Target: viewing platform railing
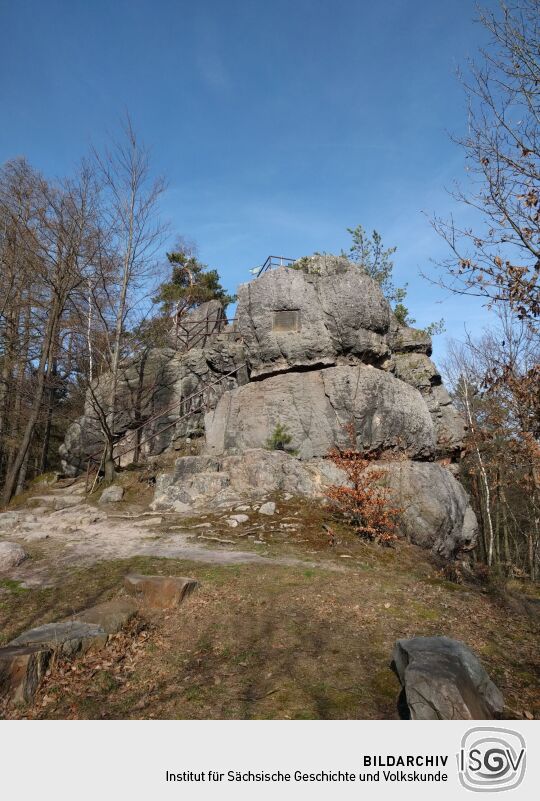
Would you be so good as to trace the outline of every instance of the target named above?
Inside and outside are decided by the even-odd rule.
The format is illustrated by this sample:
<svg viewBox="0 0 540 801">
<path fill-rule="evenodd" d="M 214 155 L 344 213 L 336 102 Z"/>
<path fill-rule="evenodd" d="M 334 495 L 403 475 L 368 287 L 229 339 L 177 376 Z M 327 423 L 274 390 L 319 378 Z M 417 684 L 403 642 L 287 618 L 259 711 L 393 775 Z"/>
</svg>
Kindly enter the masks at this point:
<svg viewBox="0 0 540 801">
<path fill-rule="evenodd" d="M 288 266 L 296 261 L 296 259 L 294 259 L 282 256 L 269 256 L 261 267 L 256 269 L 259 271 L 256 274 L 257 279 L 261 275 L 268 270 L 283 266 Z"/>
</svg>

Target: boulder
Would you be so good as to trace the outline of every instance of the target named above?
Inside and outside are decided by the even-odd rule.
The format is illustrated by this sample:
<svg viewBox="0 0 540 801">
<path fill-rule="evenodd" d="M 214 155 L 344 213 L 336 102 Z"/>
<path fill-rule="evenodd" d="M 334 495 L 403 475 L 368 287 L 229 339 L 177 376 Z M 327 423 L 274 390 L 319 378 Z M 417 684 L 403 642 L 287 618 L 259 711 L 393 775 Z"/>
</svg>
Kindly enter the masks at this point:
<svg viewBox="0 0 540 801">
<path fill-rule="evenodd" d="M 7 571 L 19 565 L 27 558 L 27 554 L 23 547 L 16 543 L 4 541 L 0 541 L 0 572 Z"/>
<path fill-rule="evenodd" d="M 124 488 L 118 485 L 111 485 L 103 490 L 99 500 L 100 505 L 119 502 L 122 500 L 124 493 Z"/>
<path fill-rule="evenodd" d="M 42 645 L 18 646 L 9 645 L 0 649 L 0 696 L 8 696 L 14 703 L 30 702 L 34 695 L 46 671 L 52 655 L 52 650 Z"/>
<path fill-rule="evenodd" d="M 154 608 L 165 609 L 178 606 L 186 596 L 195 590 L 200 585 L 195 579 L 176 576 L 166 576 L 127 574 L 124 580 L 125 589 L 130 594 L 142 598 L 147 605 Z"/>
<path fill-rule="evenodd" d="M 239 513 L 240 514 L 235 514 L 230 516 L 229 520 L 232 521 L 236 522 L 237 524 L 241 524 L 249 521 L 249 516 L 245 514 Z"/>
<path fill-rule="evenodd" d="M 504 706 L 503 696 L 471 650 L 464 643 L 445 637 L 415 637 L 407 640 L 398 640 L 393 651 L 392 667 L 401 682 L 400 709 L 402 716 L 415 720 L 487 720 L 501 718 Z"/>
<path fill-rule="evenodd" d="M 267 516 L 271 516 L 275 514 L 276 508 L 276 503 L 268 501 L 262 504 L 258 510 L 259 514 L 262 514 Z"/>
<path fill-rule="evenodd" d="M 46 624 L 27 630 L 10 642 L 10 646 L 31 646 L 36 645 L 50 650 L 57 654 L 70 657 L 78 653 L 83 653 L 91 649 L 101 649 L 107 642 L 107 632 L 99 625 L 71 620 Z"/>
<path fill-rule="evenodd" d="M 436 437 L 432 419 L 420 392 L 387 372 L 363 365 L 351 366 L 344 365 L 320 370 L 279 375 L 246 385 L 224 394 L 214 411 L 208 413 L 205 418 L 207 452 L 211 455 L 240 452 L 248 449 L 265 447 L 279 423 L 284 426 L 291 438 L 288 448 L 302 459 L 325 456 L 337 445 L 350 446 L 347 427 L 352 424 L 358 450 L 399 450 L 414 458 L 432 458 L 436 449 Z"/>
<path fill-rule="evenodd" d="M 452 557 L 459 549 L 469 549 L 476 544 L 477 534 L 477 522 L 466 492 L 448 469 L 434 463 L 406 461 L 374 462 L 374 468 L 383 470 L 385 474 L 383 483 L 392 490 L 391 502 L 402 509 L 400 525 L 400 534 L 415 544 L 432 550 L 437 554 L 445 558 Z"/>
<path fill-rule="evenodd" d="M 68 621 L 95 625 L 99 626 L 107 635 L 115 634 L 119 631 L 137 614 L 138 606 L 136 602 L 130 598 L 120 598 L 105 602 L 79 612 L 70 617 Z"/>
<path fill-rule="evenodd" d="M 336 364 L 339 354 L 350 354 L 366 362 L 378 361 L 390 351 L 384 336 L 389 329 L 391 310 L 377 283 L 360 268 L 342 257 L 317 256 L 310 259 L 307 270 L 282 267 L 265 273 L 255 280 L 240 286 L 238 294 L 237 329 L 243 340 L 252 378 L 297 369 Z"/>
</svg>

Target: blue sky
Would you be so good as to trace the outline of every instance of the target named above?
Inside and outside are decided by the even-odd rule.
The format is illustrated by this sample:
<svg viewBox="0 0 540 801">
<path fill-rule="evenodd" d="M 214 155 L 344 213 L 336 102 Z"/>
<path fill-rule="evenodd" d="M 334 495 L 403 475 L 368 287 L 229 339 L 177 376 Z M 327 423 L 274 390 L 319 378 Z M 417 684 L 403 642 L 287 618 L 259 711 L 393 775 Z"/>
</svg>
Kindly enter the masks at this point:
<svg viewBox="0 0 540 801">
<path fill-rule="evenodd" d="M 248 269 L 273 254 L 297 257 L 316 251 L 338 252 L 349 243 L 345 229 L 358 223 L 381 232 L 386 245 L 397 245 L 395 282 L 409 282 L 409 306 L 419 325 L 444 316 L 448 332 L 436 341 L 436 355 L 443 356 L 446 336 L 463 336 L 464 325 L 478 333 L 489 317 L 478 301 L 454 297 L 425 282 L 417 273 L 447 253 L 424 213 L 444 214 L 456 208 L 444 189 L 465 176 L 463 156 L 447 134 L 463 130 L 466 120 L 465 99 L 454 72 L 485 40 L 484 30 L 474 23 L 475 6 L 472 0 L 387 0 L 383 3 L 347 0 L 197 0 L 91 0 L 0 0 L 0 162 L 21 154 L 50 176 L 67 174 L 92 143 L 99 146 L 107 134 L 116 130 L 122 113 L 128 108 L 137 130 L 152 148 L 154 169 L 166 175 L 169 183 L 162 210 L 175 232 L 197 241 L 202 260 L 219 269 L 230 290 L 249 278 Z"/>
</svg>

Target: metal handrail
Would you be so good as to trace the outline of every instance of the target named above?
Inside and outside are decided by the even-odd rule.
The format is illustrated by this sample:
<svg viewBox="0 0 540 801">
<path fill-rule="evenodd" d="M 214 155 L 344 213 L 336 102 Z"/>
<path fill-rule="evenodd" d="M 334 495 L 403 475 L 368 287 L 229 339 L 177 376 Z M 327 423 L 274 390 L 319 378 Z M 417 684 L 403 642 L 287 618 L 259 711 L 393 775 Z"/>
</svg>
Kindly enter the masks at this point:
<svg viewBox="0 0 540 801">
<path fill-rule="evenodd" d="M 260 268 L 256 276 L 257 278 L 261 276 L 265 271 L 282 266 L 287 266 L 297 261 L 294 259 L 282 256 L 269 256 L 264 263 Z"/>
</svg>

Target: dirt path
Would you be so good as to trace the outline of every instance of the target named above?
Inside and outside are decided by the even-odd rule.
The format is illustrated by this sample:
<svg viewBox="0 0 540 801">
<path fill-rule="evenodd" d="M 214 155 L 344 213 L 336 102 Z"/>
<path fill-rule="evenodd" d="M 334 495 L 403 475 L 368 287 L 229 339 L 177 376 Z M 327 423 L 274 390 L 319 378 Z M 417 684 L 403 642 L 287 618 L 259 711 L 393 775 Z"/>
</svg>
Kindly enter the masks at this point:
<svg viewBox="0 0 540 801">
<path fill-rule="evenodd" d="M 274 564 L 284 566 L 311 568 L 318 565 L 317 561 L 269 554 L 267 543 L 257 540 L 257 551 L 235 548 L 240 540 L 230 540 L 209 522 L 204 522 L 209 516 L 201 511 L 200 520 L 189 517 L 189 523 L 177 514 L 141 512 L 139 505 L 132 508 L 124 506 L 121 514 L 116 507 L 98 507 L 85 502 L 81 485 L 77 484 L 65 489 L 55 489 L 30 499 L 32 506 L 0 517 L 0 539 L 21 543 L 32 557 L 15 569 L 10 570 L 9 577 L 27 587 L 51 586 L 64 568 L 72 566 L 89 566 L 100 561 L 139 556 L 170 558 L 219 565 L 248 564 Z M 326 563 L 326 569 L 341 571 L 341 565 Z M 220 517 L 225 520 L 234 512 L 224 513 Z M 258 527 L 264 528 L 264 522 Z"/>
</svg>

